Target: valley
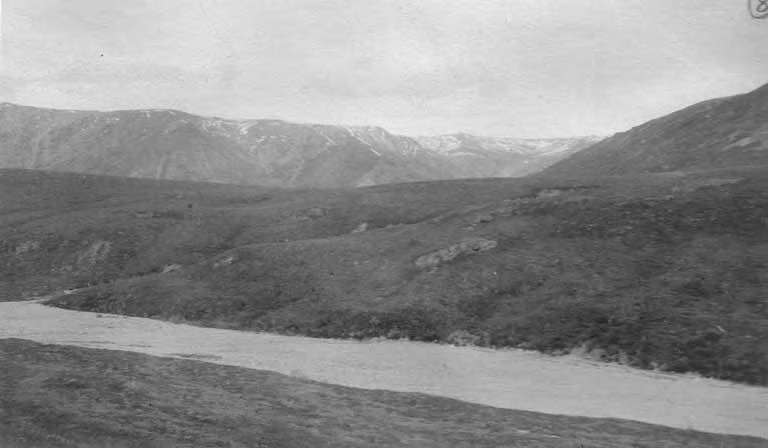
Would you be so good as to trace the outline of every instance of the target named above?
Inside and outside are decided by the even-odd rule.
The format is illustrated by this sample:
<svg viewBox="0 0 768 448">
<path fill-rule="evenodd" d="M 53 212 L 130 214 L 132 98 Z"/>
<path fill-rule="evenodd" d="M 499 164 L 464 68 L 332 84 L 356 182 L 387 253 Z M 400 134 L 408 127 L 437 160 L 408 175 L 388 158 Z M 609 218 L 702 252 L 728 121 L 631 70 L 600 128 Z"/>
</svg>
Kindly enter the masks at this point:
<svg viewBox="0 0 768 448">
<path fill-rule="evenodd" d="M 0 448 L 768 448 L 768 61 L 765 50 L 768 0 L 682 2 L 590 0 L 554 2 L 400 0 L 160 0 L 129 2 L 94 0 L 0 0 Z"/>
<path fill-rule="evenodd" d="M 297 446 L 295 437 L 331 446 L 645 446 L 765 446 L 768 369 L 768 157 L 765 149 L 766 87 L 747 94 L 709 101 L 655 120 L 590 146 L 589 138 L 541 140 L 487 139 L 465 134 L 414 139 L 392 135 L 380 128 L 298 125 L 274 120 L 234 121 L 208 119 L 174 111 L 66 112 L 3 105 L 0 181 L 0 368 L 11 373 L 0 380 L 0 443 L 4 446 L 130 446 L 145 437 L 157 447 L 195 446 L 192 440 L 206 440 L 204 446 L 253 446 L 257 433 L 263 446 Z M 236 426 L 238 435 L 221 445 L 215 435 Z M 357 408 L 361 415 L 339 415 L 334 406 Z M 209 436 L 190 428 L 201 421 Z"/>
</svg>

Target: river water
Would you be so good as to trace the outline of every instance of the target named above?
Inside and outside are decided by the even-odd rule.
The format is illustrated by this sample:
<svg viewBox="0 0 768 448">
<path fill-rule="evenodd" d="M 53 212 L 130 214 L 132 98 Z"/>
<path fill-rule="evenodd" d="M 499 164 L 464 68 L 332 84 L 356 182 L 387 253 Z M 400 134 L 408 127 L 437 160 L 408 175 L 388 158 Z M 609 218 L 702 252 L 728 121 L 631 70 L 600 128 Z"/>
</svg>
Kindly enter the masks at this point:
<svg viewBox="0 0 768 448">
<path fill-rule="evenodd" d="M 159 356 L 191 358 L 223 364 L 274 371 L 329 383 L 361 388 L 426 393 L 504 408 L 593 417 L 613 417 L 712 432 L 750 435 L 768 438 L 768 388 L 754 387 L 684 375 L 664 374 L 586 360 L 575 356 L 555 357 L 519 350 L 495 350 L 401 341 L 342 341 L 204 328 L 140 318 L 71 311 L 48 307 L 35 302 L 0 302 L 0 338 L 20 338 L 46 343 L 129 351 Z"/>
</svg>

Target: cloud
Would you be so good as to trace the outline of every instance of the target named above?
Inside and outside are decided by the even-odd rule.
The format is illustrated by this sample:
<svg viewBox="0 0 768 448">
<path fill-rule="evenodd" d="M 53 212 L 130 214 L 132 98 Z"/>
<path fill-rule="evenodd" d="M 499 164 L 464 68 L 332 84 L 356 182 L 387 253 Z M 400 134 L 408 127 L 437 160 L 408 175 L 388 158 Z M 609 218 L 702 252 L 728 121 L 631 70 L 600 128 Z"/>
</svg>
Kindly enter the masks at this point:
<svg viewBox="0 0 768 448">
<path fill-rule="evenodd" d="M 206 114 L 247 117 L 276 116 L 301 121 L 379 124 L 401 133 L 420 134 L 460 130 L 525 136 L 606 133 L 620 130 L 698 100 L 745 91 L 765 82 L 768 65 L 764 50 L 765 23 L 749 19 L 744 5 L 716 0 L 674 3 L 662 0 L 478 0 L 133 0 L 129 4 L 99 0 L 5 0 L 6 28 L 0 89 L 5 100 L 41 105 L 96 108 L 173 107 Z"/>
</svg>

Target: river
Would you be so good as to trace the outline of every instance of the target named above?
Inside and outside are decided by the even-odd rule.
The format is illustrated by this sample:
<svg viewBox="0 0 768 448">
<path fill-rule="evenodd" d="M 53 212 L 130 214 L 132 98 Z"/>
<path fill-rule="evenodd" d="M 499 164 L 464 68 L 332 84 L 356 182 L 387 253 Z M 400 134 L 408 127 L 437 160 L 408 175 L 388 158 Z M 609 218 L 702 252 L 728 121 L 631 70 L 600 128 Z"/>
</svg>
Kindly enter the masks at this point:
<svg viewBox="0 0 768 448">
<path fill-rule="evenodd" d="M 504 408 L 583 416 L 620 418 L 704 431 L 768 437 L 768 388 L 741 385 L 687 375 L 677 375 L 638 370 L 618 365 L 594 362 L 574 356 L 555 357 L 519 350 L 495 350 L 401 341 L 340 341 L 206 328 L 140 318 L 72 311 L 45 306 L 35 302 L 0 302 L 0 338 L 21 338 L 44 343 L 129 351 L 159 356 L 191 358 L 217 363 L 279 372 L 329 383 L 361 388 L 426 393 Z"/>
</svg>

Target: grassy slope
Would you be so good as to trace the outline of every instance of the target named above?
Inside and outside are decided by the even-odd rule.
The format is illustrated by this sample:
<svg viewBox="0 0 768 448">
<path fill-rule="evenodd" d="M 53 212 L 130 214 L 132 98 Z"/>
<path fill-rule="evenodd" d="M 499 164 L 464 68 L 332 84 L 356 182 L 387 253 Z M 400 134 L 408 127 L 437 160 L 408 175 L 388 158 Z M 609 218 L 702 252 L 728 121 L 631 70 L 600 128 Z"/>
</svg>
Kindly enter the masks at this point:
<svg viewBox="0 0 768 448">
<path fill-rule="evenodd" d="M 553 353 L 583 346 L 600 352 L 605 359 L 622 360 L 641 367 L 685 371 L 756 384 L 768 384 L 768 310 L 764 299 L 768 284 L 768 171 L 760 169 L 595 179 L 587 184 L 559 179 L 483 180 L 398 185 L 351 191 L 297 192 L 191 184 L 157 183 L 10 171 L 0 178 L 9 198 L 20 197 L 15 214 L 4 213 L 0 230 L 5 246 L 0 280 L 7 299 L 93 283 L 103 283 L 53 302 L 61 307 L 195 322 L 203 325 L 330 337 L 384 336 L 530 348 Z M 468 237 L 497 240 L 497 248 L 425 269 L 413 263 L 418 257 L 452 245 Z M 74 198 L 82 198 L 82 210 L 58 215 L 47 207 L 63 207 Z M 110 251 L 94 251 L 94 241 L 111 241 Z M 29 175 L 37 179 L 38 187 L 20 188 Z M 28 242 L 41 241 L 39 248 L 18 252 Z M 350 234 L 363 221 L 370 225 L 366 232 Z M 160 272 L 171 263 L 182 267 L 167 273 Z"/>
<path fill-rule="evenodd" d="M 766 440 L 686 431 L 628 421 L 557 416 L 520 411 L 503 410 L 424 395 L 363 390 L 334 386 L 268 372 L 215 365 L 196 361 L 166 359 L 114 351 L 43 345 L 21 340 L 0 340 L 0 436 L 0 444 L 6 448 L 53 447 L 298 447 L 382 447 L 386 446 L 455 447 L 611 447 L 765 447 Z"/>
<path fill-rule="evenodd" d="M 547 168 L 545 173 L 587 176 L 682 170 L 707 169 L 740 166 L 768 165 L 768 83 L 754 91 L 739 95 L 702 102 L 665 116 L 650 121 L 627 131 L 616 134 Z"/>
<path fill-rule="evenodd" d="M 481 200 L 500 188 L 495 182 L 476 180 L 445 188 L 442 182 L 400 185 L 360 190 L 292 191 L 256 187 L 143 180 L 23 170 L 0 170 L 0 300 L 7 300 L 157 271 L 172 263 L 186 264 L 199 262 L 228 249 L 249 244 L 294 241 L 346 235 L 365 221 L 372 227 L 418 222 Z M 111 247 L 106 253 L 89 253 L 88 249 L 100 241 L 109 242 Z M 513 190 L 530 191 L 507 183 Z"/>
</svg>

